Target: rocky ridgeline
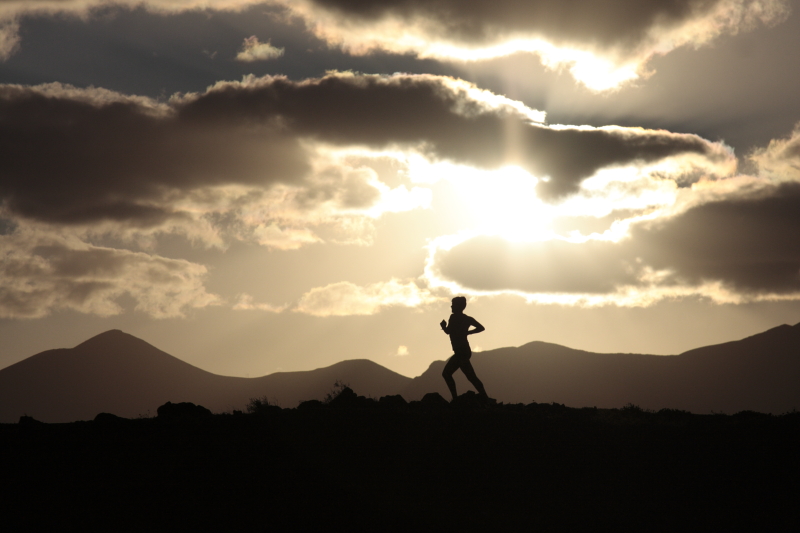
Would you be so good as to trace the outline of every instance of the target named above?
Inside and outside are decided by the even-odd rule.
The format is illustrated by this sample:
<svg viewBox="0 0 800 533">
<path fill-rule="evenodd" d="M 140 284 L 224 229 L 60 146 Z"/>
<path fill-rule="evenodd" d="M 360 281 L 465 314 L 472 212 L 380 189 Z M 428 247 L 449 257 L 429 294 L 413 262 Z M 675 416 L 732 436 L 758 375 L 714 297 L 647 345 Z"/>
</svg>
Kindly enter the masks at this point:
<svg viewBox="0 0 800 533">
<path fill-rule="evenodd" d="M 438 393 L 428 393 L 421 400 L 408 402 L 400 395 L 394 395 L 384 396 L 377 400 L 357 395 L 350 387 L 345 387 L 328 402 L 316 400 L 305 401 L 299 404 L 298 409 L 304 410 L 309 409 L 376 409 L 424 411 L 450 409 L 488 409 L 502 406 L 494 400 L 483 398 L 471 391 L 459 396 L 452 402 L 448 402 Z"/>
</svg>

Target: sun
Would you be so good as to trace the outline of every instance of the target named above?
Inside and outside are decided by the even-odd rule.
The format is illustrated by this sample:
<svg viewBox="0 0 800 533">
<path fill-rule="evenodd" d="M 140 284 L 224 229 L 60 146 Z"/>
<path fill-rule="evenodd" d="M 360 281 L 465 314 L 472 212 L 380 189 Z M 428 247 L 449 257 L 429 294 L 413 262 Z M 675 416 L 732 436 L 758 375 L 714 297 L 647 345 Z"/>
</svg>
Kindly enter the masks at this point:
<svg viewBox="0 0 800 533">
<path fill-rule="evenodd" d="M 511 241 L 528 241 L 545 240 L 552 237 L 551 222 L 556 215 L 557 207 L 542 202 L 536 194 L 536 187 L 540 180 L 518 166 L 505 166 L 498 169 L 479 169 L 464 165 L 458 165 L 447 162 L 431 162 L 420 159 L 410 162 L 409 173 L 413 181 L 431 184 L 442 181 L 448 184 L 448 197 L 438 203 L 443 216 L 454 217 L 466 224 L 460 230 L 472 234 L 497 235 Z"/>
<path fill-rule="evenodd" d="M 499 235 L 510 241 L 520 241 L 543 240 L 551 235 L 551 223 L 555 214 L 553 207 L 541 201 L 536 194 L 536 187 L 540 180 L 518 167 L 510 166 L 492 171 L 479 171 L 460 175 L 449 179 L 456 181 L 456 190 L 460 201 L 470 213 L 474 223 L 474 230 L 482 234 Z"/>
</svg>

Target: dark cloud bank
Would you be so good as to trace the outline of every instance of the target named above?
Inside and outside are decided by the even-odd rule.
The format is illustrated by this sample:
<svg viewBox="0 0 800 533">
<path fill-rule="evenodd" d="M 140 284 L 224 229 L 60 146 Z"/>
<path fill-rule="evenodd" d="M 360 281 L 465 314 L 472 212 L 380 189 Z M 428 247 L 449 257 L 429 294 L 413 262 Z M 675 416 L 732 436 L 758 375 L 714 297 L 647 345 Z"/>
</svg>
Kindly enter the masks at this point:
<svg viewBox="0 0 800 533">
<path fill-rule="evenodd" d="M 383 18 L 395 18 L 409 22 L 418 17 L 434 21 L 441 25 L 445 37 L 465 42 L 481 44 L 494 41 L 503 34 L 528 33 L 547 35 L 557 41 L 573 42 L 577 41 L 594 43 L 601 47 L 621 46 L 627 48 L 635 47 L 645 38 L 648 30 L 655 26 L 670 27 L 707 13 L 721 4 L 727 4 L 729 0 L 654 0 L 643 2 L 635 0 L 608 0 L 601 2 L 594 0 L 535 0 L 531 1 L 499 0 L 488 2 L 484 0 L 310 0 L 312 4 L 340 14 L 341 16 L 367 24 Z"/>
</svg>

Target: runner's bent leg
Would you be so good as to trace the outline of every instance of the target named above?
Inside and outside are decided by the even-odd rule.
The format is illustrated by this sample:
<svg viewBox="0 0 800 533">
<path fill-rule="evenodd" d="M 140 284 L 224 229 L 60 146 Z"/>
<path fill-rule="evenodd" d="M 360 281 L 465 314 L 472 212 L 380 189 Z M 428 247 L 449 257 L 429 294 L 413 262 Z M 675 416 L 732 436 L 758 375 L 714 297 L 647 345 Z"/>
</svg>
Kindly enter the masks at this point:
<svg viewBox="0 0 800 533">
<path fill-rule="evenodd" d="M 477 376 L 472 366 L 470 361 L 467 359 L 461 363 L 460 368 L 467 378 L 473 385 L 481 396 L 488 397 L 482 383 Z"/>
</svg>

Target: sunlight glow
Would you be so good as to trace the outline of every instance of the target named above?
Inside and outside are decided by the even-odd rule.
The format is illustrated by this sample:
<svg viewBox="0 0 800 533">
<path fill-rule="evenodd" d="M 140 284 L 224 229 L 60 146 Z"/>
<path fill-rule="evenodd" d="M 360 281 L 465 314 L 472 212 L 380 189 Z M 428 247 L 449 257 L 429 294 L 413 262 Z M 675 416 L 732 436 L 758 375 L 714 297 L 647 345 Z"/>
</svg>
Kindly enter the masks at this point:
<svg viewBox="0 0 800 533">
<path fill-rule="evenodd" d="M 588 216 L 603 217 L 615 210 L 644 210 L 672 205 L 676 201 L 678 186 L 673 180 L 656 178 L 649 172 L 630 166 L 599 170 L 594 176 L 583 181 L 581 193 L 565 200 L 561 206 L 561 214 L 565 216 Z"/>
<path fill-rule="evenodd" d="M 576 232 L 565 238 L 572 242 L 581 242 L 591 238 L 617 242 L 626 236 L 629 223 L 660 209 L 674 205 L 679 189 L 674 181 L 661 179 L 633 166 L 604 169 L 582 183 L 582 191 L 556 204 L 543 202 L 536 194 L 536 187 L 540 180 L 517 166 L 509 166 L 494 170 L 483 170 L 447 162 L 432 163 L 421 156 L 410 156 L 407 160 L 411 182 L 433 184 L 440 180 L 452 182 L 455 193 L 454 203 L 467 214 L 471 224 L 463 229 L 468 234 L 496 235 L 513 242 L 543 241 L 558 237 L 551 226 L 557 217 L 605 217 L 616 211 L 625 210 L 639 212 L 628 220 L 614 223 L 611 228 L 602 234 L 583 235 Z"/>
<path fill-rule="evenodd" d="M 553 70 L 566 67 L 574 78 L 593 91 L 600 92 L 616 88 L 639 77 L 639 60 L 619 65 L 612 61 L 585 50 L 558 47 L 542 39 L 513 39 L 496 45 L 480 48 L 466 48 L 450 44 L 434 43 L 426 43 L 420 56 L 458 60 L 466 62 L 473 61 L 484 61 L 523 52 L 535 54 L 539 56 L 544 66 Z"/>
<path fill-rule="evenodd" d="M 476 235 L 494 235 L 511 242 L 532 242 L 559 239 L 577 243 L 592 240 L 618 242 L 628 237 L 631 223 L 673 214 L 674 209 L 680 209 L 682 188 L 675 182 L 678 176 L 709 172 L 712 176 L 730 171 L 728 159 L 714 164 L 692 156 L 673 158 L 644 166 L 636 164 L 601 169 L 581 183 L 580 191 L 556 203 L 544 202 L 538 197 L 536 187 L 542 179 L 517 166 L 510 165 L 496 169 L 481 169 L 445 161 L 432 161 L 420 152 L 396 148 L 379 151 L 351 148 L 345 151 L 332 148 L 325 155 L 343 161 L 346 157 L 371 158 L 390 158 L 397 162 L 398 175 L 411 184 L 390 188 L 375 177 L 369 180 L 371 186 L 380 191 L 380 199 L 363 214 L 376 218 L 385 212 L 435 207 L 442 217 L 455 217 L 464 223 L 460 232 L 446 237 L 454 239 L 451 246 Z M 556 231 L 554 221 L 563 217 L 602 219 L 616 213 L 620 215 L 597 232 L 563 229 Z M 434 190 L 442 181 L 450 184 L 445 195 L 438 194 L 434 202 Z M 448 247 L 442 237 L 434 239 L 436 248 Z"/>
<path fill-rule="evenodd" d="M 536 186 L 539 180 L 518 167 L 510 166 L 493 171 L 481 171 L 460 169 L 456 172 L 445 174 L 445 179 L 454 181 L 460 201 L 469 212 L 474 220 L 474 229 L 483 234 L 500 235 L 509 240 L 516 241 L 545 240 L 551 236 L 550 223 L 555 215 L 556 208 L 541 201 L 536 194 Z"/>
<path fill-rule="evenodd" d="M 551 222 L 559 207 L 542 202 L 536 194 L 536 189 L 539 179 L 517 166 L 508 166 L 493 170 L 483 170 L 447 162 L 430 163 L 424 157 L 409 157 L 409 174 L 413 182 L 430 183 L 446 180 L 452 183 L 455 191 L 455 204 L 466 213 L 472 224 L 465 231 L 488 235 L 499 235 L 511 241 L 529 241 L 544 240 L 552 237 Z"/>
<path fill-rule="evenodd" d="M 432 196 L 430 189 L 415 187 L 409 189 L 402 185 L 395 188 L 391 188 L 378 180 L 374 179 L 369 183 L 380 192 L 380 199 L 371 207 L 363 212 L 364 214 L 373 218 L 378 218 L 383 214 L 389 212 L 395 213 L 399 212 L 410 211 L 414 209 L 425 209 L 430 207 Z"/>
</svg>

